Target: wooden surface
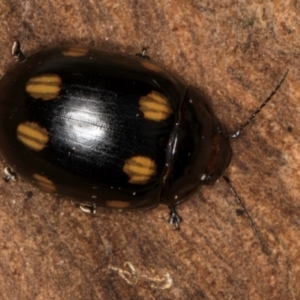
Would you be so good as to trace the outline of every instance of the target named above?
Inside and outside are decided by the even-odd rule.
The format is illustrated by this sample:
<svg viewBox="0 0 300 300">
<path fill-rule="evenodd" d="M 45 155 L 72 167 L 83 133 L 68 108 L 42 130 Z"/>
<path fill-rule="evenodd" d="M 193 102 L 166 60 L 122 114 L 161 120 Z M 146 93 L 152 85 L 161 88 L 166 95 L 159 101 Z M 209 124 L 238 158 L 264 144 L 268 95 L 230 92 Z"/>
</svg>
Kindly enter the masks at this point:
<svg viewBox="0 0 300 300">
<path fill-rule="evenodd" d="M 14 62 L 10 55 L 13 39 L 19 39 L 26 55 L 45 47 L 60 44 L 90 45 L 113 51 L 136 53 L 146 46 L 152 60 L 186 79 L 190 84 L 202 88 L 210 95 L 217 114 L 230 130 L 237 129 L 270 93 L 286 70 L 290 69 L 287 79 L 271 102 L 233 145 L 234 153 L 231 166 L 226 172 L 248 209 L 270 251 L 269 256 L 262 252 L 246 218 L 237 216 L 236 211 L 239 207 L 222 179 L 214 186 L 199 189 L 196 195 L 178 209 L 184 220 L 180 231 L 175 231 L 167 224 L 168 210 L 164 206 L 145 212 L 123 212 L 100 209 L 95 217 L 83 214 L 68 201 L 41 192 L 21 180 L 7 184 L 1 180 L 0 189 L 0 299 L 214 299 L 299 299 L 300 261 L 300 156 L 300 123 L 300 28 L 299 3 L 295 1 L 206 1 L 144 0 L 140 1 L 120 0 L 9 0 L 0 2 L 0 74 L 4 73 Z M 27 191 L 33 191 L 33 196 L 28 198 Z"/>
</svg>

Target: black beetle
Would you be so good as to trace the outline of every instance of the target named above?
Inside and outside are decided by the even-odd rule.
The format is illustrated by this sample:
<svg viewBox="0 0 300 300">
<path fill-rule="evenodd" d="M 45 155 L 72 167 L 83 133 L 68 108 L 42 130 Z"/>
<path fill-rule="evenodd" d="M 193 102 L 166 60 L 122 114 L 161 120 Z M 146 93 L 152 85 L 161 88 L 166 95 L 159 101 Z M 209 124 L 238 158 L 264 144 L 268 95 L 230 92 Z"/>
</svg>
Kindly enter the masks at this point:
<svg viewBox="0 0 300 300">
<path fill-rule="evenodd" d="M 178 225 L 180 219 L 174 210 L 175 206 L 189 197 L 199 185 L 214 183 L 229 165 L 232 154 L 229 135 L 212 110 L 209 99 L 200 90 L 189 86 L 180 78 L 145 59 L 109 53 L 90 48 L 68 47 L 59 47 L 42 51 L 25 58 L 20 50 L 19 45 L 15 44 L 14 53 L 21 61 L 0 79 L 0 128 L 1 154 L 12 169 L 47 192 L 52 192 L 69 197 L 82 204 L 83 209 L 99 206 L 127 209 L 146 209 L 156 207 L 160 202 L 171 207 L 171 223 Z M 270 100 L 272 94 L 253 116 Z M 283 79 L 272 93 L 279 88 Z"/>
</svg>

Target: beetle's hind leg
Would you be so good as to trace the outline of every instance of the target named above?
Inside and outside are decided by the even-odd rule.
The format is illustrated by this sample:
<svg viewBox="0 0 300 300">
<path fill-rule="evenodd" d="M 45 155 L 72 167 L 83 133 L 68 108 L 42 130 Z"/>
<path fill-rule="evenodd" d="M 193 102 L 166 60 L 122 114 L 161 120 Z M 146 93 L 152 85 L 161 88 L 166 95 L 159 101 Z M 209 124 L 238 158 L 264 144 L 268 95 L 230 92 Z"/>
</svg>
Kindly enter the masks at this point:
<svg viewBox="0 0 300 300">
<path fill-rule="evenodd" d="M 182 220 L 182 219 L 178 214 L 176 211 L 175 206 L 169 206 L 170 212 L 170 216 L 169 223 L 172 225 L 174 225 L 175 229 L 179 230 L 179 224 Z"/>
<path fill-rule="evenodd" d="M 12 56 L 16 57 L 19 61 L 23 61 L 26 58 L 21 49 L 21 46 L 19 41 L 14 41 L 12 48 Z"/>
</svg>

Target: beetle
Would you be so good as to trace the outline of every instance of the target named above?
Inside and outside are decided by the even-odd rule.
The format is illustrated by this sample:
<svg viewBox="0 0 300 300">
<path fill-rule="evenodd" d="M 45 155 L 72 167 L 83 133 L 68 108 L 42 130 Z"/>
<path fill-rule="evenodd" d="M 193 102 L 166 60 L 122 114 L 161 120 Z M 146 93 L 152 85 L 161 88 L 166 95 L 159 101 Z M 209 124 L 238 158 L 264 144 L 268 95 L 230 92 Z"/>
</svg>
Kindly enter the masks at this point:
<svg viewBox="0 0 300 300">
<path fill-rule="evenodd" d="M 25 58 L 18 43 L 14 43 L 13 54 L 19 58 L 19 62 L 0 79 L 0 126 L 1 154 L 11 169 L 43 190 L 69 197 L 81 204 L 81 209 L 94 211 L 96 205 L 121 209 L 147 209 L 156 207 L 160 203 L 170 206 L 170 222 L 178 226 L 180 219 L 175 210 L 177 205 L 187 199 L 200 185 L 213 184 L 223 173 L 229 165 L 232 154 L 229 135 L 225 127 L 217 118 L 210 104 L 210 100 L 201 90 L 189 86 L 180 78 L 146 59 L 144 53 L 139 57 L 132 57 L 85 47 L 59 47 L 43 50 Z M 282 83 L 286 75 L 268 98 L 254 114 L 252 119 L 270 99 Z M 238 136 L 251 119 L 234 136 Z"/>
</svg>

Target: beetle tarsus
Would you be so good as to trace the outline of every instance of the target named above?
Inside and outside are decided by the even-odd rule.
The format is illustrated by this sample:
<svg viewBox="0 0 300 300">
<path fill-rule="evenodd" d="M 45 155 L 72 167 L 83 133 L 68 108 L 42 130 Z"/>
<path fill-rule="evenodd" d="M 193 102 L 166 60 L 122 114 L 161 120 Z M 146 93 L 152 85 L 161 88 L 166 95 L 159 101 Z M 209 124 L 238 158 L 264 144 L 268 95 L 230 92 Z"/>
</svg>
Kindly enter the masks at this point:
<svg viewBox="0 0 300 300">
<path fill-rule="evenodd" d="M 15 41 L 13 44 L 12 49 L 12 55 L 18 59 L 19 61 L 23 61 L 26 58 L 21 49 L 21 46 L 19 41 Z"/>
<path fill-rule="evenodd" d="M 8 167 L 7 166 L 4 170 L 5 177 L 4 178 L 5 181 L 8 182 L 12 180 L 15 181 L 17 179 L 17 175 L 13 170 Z"/>
<path fill-rule="evenodd" d="M 81 203 L 79 206 L 80 210 L 85 213 L 95 215 L 96 213 L 96 205 L 94 204 Z"/>
<path fill-rule="evenodd" d="M 139 58 L 150 60 L 150 57 L 147 55 L 146 54 L 147 49 L 145 48 L 143 48 L 142 51 L 142 53 L 137 53 L 136 56 L 141 57 Z"/>
<path fill-rule="evenodd" d="M 175 228 L 177 231 L 179 228 L 179 224 L 182 220 L 182 219 L 178 214 L 176 211 L 175 206 L 171 206 L 169 207 L 170 211 L 170 217 L 169 222 L 172 226 L 173 224 Z"/>
</svg>

